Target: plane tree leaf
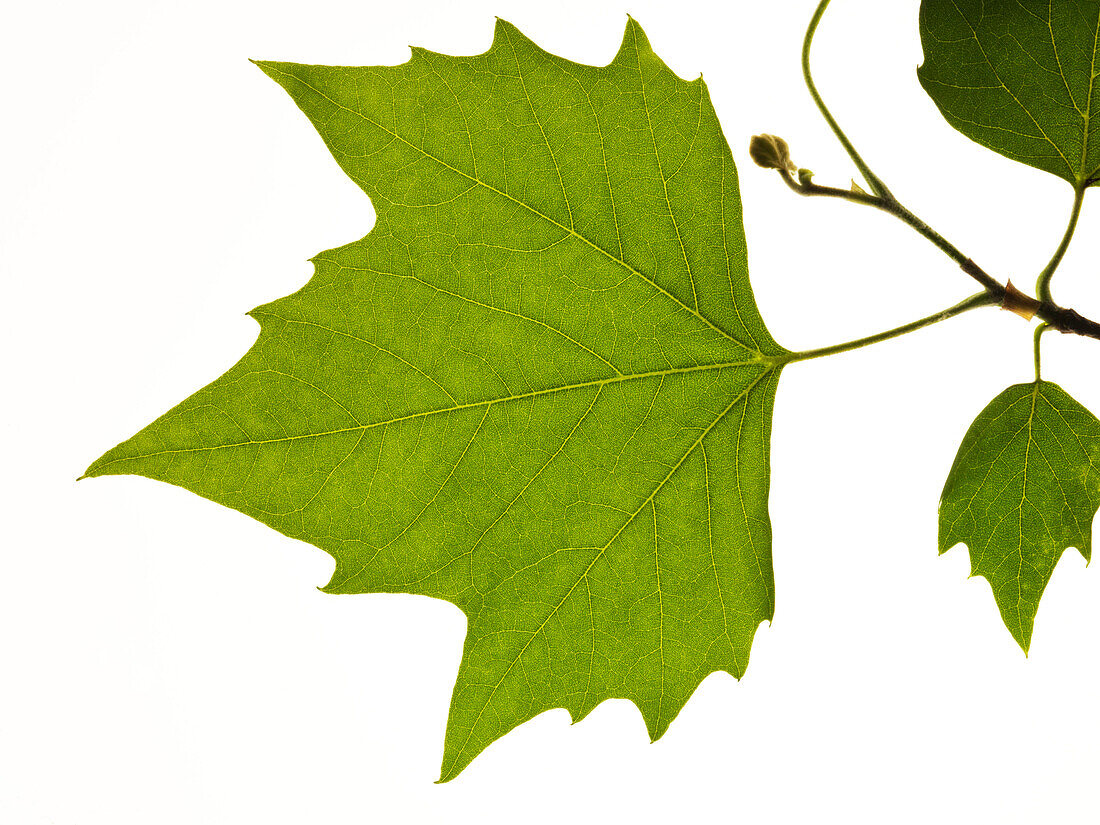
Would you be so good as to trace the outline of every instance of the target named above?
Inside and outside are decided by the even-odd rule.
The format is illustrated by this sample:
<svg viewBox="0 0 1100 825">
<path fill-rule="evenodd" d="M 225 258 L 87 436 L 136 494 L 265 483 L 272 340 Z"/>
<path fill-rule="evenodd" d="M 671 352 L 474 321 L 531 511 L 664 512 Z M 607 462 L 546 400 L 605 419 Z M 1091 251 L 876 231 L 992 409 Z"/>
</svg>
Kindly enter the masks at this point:
<svg viewBox="0 0 1100 825">
<path fill-rule="evenodd" d="M 926 60 L 918 71 L 920 81 L 951 125 L 973 140 L 1008 157 L 1054 174 L 1077 186 L 1096 184 L 1100 173 L 1100 53 L 1100 0 L 1014 0 L 1005 3 L 988 0 L 921 0 L 920 31 Z"/>
<path fill-rule="evenodd" d="M 1012 386 L 994 399 L 978 416 L 964 437 L 942 493 L 939 512 L 939 541 L 941 554 L 961 541 L 969 546 L 973 574 L 987 578 L 1005 624 L 1026 653 L 1029 646 L 1039 600 L 1064 549 L 1074 545 L 1088 561 L 1091 551 L 1091 525 L 1100 501 L 1100 420 L 1054 383 L 1043 381 Z"/>
<path fill-rule="evenodd" d="M 179 485 L 325 550 L 337 560 L 327 593 L 405 592 L 447 599 L 466 613 L 468 630 L 447 726 L 441 780 L 453 778 L 490 742 L 544 710 L 563 706 L 577 720 L 609 696 L 633 700 L 656 740 L 708 672 L 744 673 L 756 627 L 772 616 L 774 597 L 768 510 L 769 434 L 776 382 L 787 352 L 766 331 L 749 287 L 736 169 L 702 79 L 683 82 L 656 55 L 633 20 L 612 63 L 596 69 L 545 53 L 505 21 L 498 23 L 491 49 L 473 57 L 452 57 L 418 49 L 400 66 L 359 68 L 260 62 L 313 123 L 341 168 L 371 197 L 377 224 L 364 239 L 317 255 L 313 278 L 297 293 L 252 310 L 262 329 L 254 346 L 231 370 L 92 464 L 85 475 L 136 474 Z"/>
</svg>

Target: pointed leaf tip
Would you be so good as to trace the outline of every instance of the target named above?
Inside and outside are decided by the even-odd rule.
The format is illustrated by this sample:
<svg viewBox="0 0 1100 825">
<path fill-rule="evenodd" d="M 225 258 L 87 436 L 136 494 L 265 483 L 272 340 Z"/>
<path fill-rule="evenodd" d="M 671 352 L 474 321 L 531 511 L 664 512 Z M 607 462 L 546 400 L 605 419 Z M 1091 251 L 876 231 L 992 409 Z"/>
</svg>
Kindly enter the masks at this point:
<svg viewBox="0 0 1100 825">
<path fill-rule="evenodd" d="M 640 22 L 636 19 L 628 15 L 628 20 L 626 28 L 626 34 L 633 38 L 634 42 L 639 49 L 652 52 L 652 47 L 649 39 Z"/>
<path fill-rule="evenodd" d="M 494 27 L 492 44 L 490 50 L 497 48 L 500 44 L 502 38 L 506 38 L 511 32 L 519 33 L 519 29 L 513 24 L 501 17 L 497 16 L 494 19 Z"/>
</svg>

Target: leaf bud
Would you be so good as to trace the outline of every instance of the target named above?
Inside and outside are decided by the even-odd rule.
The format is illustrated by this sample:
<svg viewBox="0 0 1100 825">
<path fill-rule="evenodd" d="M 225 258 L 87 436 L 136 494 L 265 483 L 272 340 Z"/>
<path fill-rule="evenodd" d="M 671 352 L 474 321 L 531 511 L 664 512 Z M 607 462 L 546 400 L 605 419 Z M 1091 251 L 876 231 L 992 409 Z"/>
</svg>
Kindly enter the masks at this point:
<svg viewBox="0 0 1100 825">
<path fill-rule="evenodd" d="M 791 160 L 787 142 L 779 137 L 767 134 L 753 136 L 750 142 L 749 151 L 750 156 L 755 163 L 761 167 L 785 171 L 796 171 L 796 166 Z"/>
</svg>

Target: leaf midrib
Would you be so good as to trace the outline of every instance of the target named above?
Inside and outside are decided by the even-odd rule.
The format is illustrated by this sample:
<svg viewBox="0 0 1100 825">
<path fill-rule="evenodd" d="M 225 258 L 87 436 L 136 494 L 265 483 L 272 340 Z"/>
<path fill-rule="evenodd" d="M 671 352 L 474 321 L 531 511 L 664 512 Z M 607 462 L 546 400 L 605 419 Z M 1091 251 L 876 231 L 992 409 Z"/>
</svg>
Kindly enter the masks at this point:
<svg viewBox="0 0 1100 825">
<path fill-rule="evenodd" d="M 635 380 L 672 375 L 696 373 L 740 367 L 759 366 L 763 368 L 762 376 L 770 373 L 776 366 L 758 359 L 753 359 L 746 361 L 735 361 L 612 376 L 607 378 L 556 386 L 508 396 L 504 396 L 413 413 L 386 420 L 372 422 L 355 426 L 268 439 L 253 439 L 225 444 L 183 449 L 165 450 L 117 458 L 94 467 L 96 473 L 112 464 L 166 455 L 192 453 L 287 442 L 367 430 L 444 413 L 455 412 L 589 387 L 601 387 Z M 273 370 L 252 370 L 247 375 L 257 374 Z"/>
<path fill-rule="evenodd" d="M 1083 115 L 1084 123 L 1084 134 L 1082 146 L 1081 169 L 1077 182 L 1079 186 L 1085 184 L 1089 178 L 1090 173 L 1086 172 L 1090 134 L 1090 124 L 1093 98 L 1098 79 L 1097 66 L 1097 54 L 1100 49 L 1100 9 L 1098 15 L 1094 32 L 1093 52 L 1090 67 L 1090 75 L 1089 90 Z M 1098 169 L 1094 169 L 1091 174 L 1095 174 Z"/>
</svg>

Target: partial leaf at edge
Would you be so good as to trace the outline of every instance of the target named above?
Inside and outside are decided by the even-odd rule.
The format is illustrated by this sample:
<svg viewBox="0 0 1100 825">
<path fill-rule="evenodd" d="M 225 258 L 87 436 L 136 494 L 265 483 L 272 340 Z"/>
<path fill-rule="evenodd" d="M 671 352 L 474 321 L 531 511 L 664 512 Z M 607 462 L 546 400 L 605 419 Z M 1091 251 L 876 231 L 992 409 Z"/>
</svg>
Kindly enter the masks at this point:
<svg viewBox="0 0 1100 825">
<path fill-rule="evenodd" d="M 1100 501 L 1100 420 L 1052 382 L 1042 381 L 1012 386 L 999 395 L 980 413 L 966 434 L 945 485 L 939 508 L 939 542 L 941 554 L 961 542 L 969 546 L 973 573 L 989 580 L 1004 622 L 1024 651 L 1028 651 L 1040 598 L 1064 549 L 1076 546 L 1086 560 L 1090 559 L 1092 522 Z"/>
<path fill-rule="evenodd" d="M 772 615 L 774 600 L 767 505 L 771 414 L 782 349 L 767 332 L 751 296 L 735 166 L 702 80 L 683 82 L 654 54 L 639 26 L 631 20 L 618 55 L 603 69 L 579 65 L 546 53 L 504 21 L 485 54 L 455 58 L 419 49 L 401 66 L 357 68 L 260 62 L 310 119 L 339 163 L 375 203 L 378 223 L 365 239 L 317 255 L 315 275 L 301 291 L 252 311 L 262 328 L 256 344 L 233 369 L 94 463 L 86 475 L 136 473 L 184 487 L 328 551 L 337 559 L 329 593 L 407 592 L 450 600 L 468 616 L 468 632 L 448 723 L 441 779 L 452 779 L 489 743 L 543 710 L 563 706 L 578 720 L 605 698 L 628 697 L 639 706 L 652 738 L 660 737 L 701 679 L 714 670 L 743 674 L 755 629 Z"/>
<path fill-rule="evenodd" d="M 921 0 L 920 31 L 926 60 L 917 72 L 922 85 L 952 125 L 973 140 L 1008 157 L 1054 174 L 1077 186 L 1096 181 L 1100 168 L 1100 0 L 1014 0 L 1005 3 L 986 0 Z"/>
</svg>

